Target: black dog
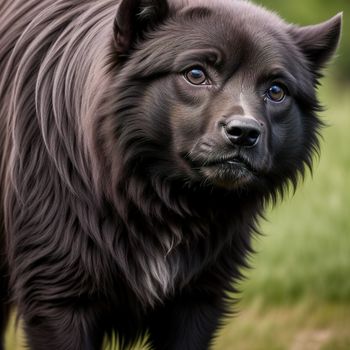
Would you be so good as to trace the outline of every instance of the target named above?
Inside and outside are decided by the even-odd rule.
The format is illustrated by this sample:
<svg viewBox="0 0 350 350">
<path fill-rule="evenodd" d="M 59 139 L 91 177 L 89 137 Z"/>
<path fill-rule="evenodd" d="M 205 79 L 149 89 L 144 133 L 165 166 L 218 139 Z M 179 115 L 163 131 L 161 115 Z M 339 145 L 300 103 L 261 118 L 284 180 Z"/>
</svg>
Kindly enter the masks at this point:
<svg viewBox="0 0 350 350">
<path fill-rule="evenodd" d="M 245 1 L 231 0 L 103 0 L 2 0 L 0 7 L 0 114 L 1 200 L 0 204 L 1 308 L 0 328 L 3 334 L 10 305 L 14 305 L 23 321 L 30 349 L 63 350 L 100 349 L 105 336 L 117 336 L 122 349 L 148 334 L 148 348 L 159 350 L 193 350 L 207 349 L 229 308 L 231 292 L 251 249 L 251 238 L 266 204 L 281 195 L 290 183 L 295 186 L 307 167 L 311 167 L 313 153 L 318 150 L 318 136 L 322 123 L 316 114 L 320 107 L 315 92 L 322 68 L 335 51 L 340 35 L 341 19 L 339 15 L 320 25 L 300 27 L 287 24 L 275 15 Z"/>
</svg>

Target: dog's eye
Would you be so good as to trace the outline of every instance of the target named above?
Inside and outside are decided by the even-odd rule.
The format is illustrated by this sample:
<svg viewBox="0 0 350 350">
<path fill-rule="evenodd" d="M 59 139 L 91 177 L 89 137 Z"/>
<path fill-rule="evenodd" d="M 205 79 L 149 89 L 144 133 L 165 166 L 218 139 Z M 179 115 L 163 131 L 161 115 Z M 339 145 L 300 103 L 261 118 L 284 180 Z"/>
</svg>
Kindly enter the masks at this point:
<svg viewBox="0 0 350 350">
<path fill-rule="evenodd" d="M 267 92 L 267 96 L 271 101 L 276 102 L 282 102 L 284 99 L 286 95 L 286 91 L 285 91 L 284 87 L 279 84 L 275 83 L 269 88 Z"/>
<path fill-rule="evenodd" d="M 188 80 L 191 84 L 196 85 L 209 85 L 209 82 L 206 74 L 202 68 L 198 67 L 195 68 L 191 68 L 190 70 L 186 71 L 184 75 L 187 81 Z"/>
</svg>

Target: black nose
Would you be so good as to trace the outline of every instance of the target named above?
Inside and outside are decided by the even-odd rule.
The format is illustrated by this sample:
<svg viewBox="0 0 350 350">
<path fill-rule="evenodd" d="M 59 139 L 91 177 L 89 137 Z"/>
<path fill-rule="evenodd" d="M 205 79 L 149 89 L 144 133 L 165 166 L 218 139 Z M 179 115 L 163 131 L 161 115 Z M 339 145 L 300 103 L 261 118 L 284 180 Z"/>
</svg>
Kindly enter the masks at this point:
<svg viewBox="0 0 350 350">
<path fill-rule="evenodd" d="M 251 147 L 256 146 L 259 140 L 261 133 L 261 127 L 258 122 L 253 119 L 247 118 L 236 118 L 230 120 L 225 126 L 225 131 L 227 136 L 231 142 L 233 144 L 237 146 L 244 147 Z"/>
</svg>

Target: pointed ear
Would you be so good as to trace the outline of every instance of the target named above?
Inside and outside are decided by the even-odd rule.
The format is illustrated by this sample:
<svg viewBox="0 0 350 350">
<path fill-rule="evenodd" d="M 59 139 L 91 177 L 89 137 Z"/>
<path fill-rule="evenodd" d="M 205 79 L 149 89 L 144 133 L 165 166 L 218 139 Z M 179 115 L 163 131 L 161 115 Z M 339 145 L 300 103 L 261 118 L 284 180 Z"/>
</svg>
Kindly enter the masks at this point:
<svg viewBox="0 0 350 350">
<path fill-rule="evenodd" d="M 169 8 L 166 0 L 121 0 L 117 12 L 114 23 L 114 36 L 117 53 L 122 54 L 126 54 L 137 39 L 141 39 L 144 32 L 151 29 L 164 20 L 168 13 Z"/>
<path fill-rule="evenodd" d="M 290 33 L 310 63 L 312 68 L 316 73 L 324 67 L 336 51 L 340 38 L 342 23 L 342 12 L 327 21 L 316 25 L 301 27 L 292 26 Z"/>
</svg>

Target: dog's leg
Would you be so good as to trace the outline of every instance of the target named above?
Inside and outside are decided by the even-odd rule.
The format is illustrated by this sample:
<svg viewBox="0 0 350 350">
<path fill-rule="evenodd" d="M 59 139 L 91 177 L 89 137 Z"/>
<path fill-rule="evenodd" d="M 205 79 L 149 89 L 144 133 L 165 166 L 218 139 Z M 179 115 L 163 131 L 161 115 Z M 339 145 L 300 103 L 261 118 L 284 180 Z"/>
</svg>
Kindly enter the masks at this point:
<svg viewBox="0 0 350 350">
<path fill-rule="evenodd" d="M 0 350 L 1 350 L 5 349 L 4 340 L 6 328 L 9 316 L 9 309 L 10 311 L 8 296 L 8 281 L 4 269 L 0 268 Z"/>
<path fill-rule="evenodd" d="M 214 300 L 208 297 L 193 297 L 187 296 L 174 301 L 171 305 L 164 308 L 152 316 L 150 323 L 149 335 L 149 342 L 152 350 L 205 350 L 209 349 L 215 332 L 219 325 L 219 321 L 223 311 L 223 306 L 220 300 Z"/>
<path fill-rule="evenodd" d="M 46 350 L 50 349 L 57 350 L 98 350 L 102 347 L 104 332 L 103 324 L 97 316 L 95 309 L 87 307 L 53 308 L 49 306 L 47 307 L 36 307 L 32 312 L 23 315 L 24 323 L 24 328 L 28 345 L 31 350 Z"/>
<path fill-rule="evenodd" d="M 9 313 L 10 309 L 9 304 L 9 289 L 8 272 L 7 265 L 5 261 L 5 254 L 3 250 L 5 244 L 3 240 L 3 233 L 1 229 L 1 221 L 0 223 L 0 350 L 4 350 L 4 338 L 7 324 L 9 317 Z"/>
</svg>

